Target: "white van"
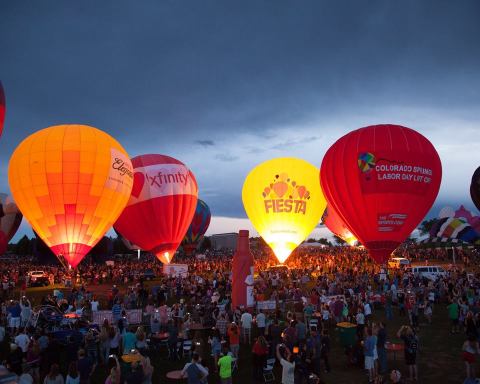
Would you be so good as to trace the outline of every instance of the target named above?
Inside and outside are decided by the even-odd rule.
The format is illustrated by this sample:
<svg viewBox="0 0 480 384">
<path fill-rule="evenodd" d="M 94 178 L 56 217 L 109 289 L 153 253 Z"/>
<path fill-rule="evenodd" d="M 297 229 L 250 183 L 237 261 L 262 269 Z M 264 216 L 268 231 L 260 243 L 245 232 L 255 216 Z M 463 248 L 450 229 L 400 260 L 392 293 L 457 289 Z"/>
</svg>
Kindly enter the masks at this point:
<svg viewBox="0 0 480 384">
<path fill-rule="evenodd" d="M 391 258 L 388 262 L 388 267 L 391 268 L 397 268 L 395 269 L 404 268 L 410 266 L 410 262 L 408 259 L 400 257 L 393 257 L 395 258 Z"/>
<path fill-rule="evenodd" d="M 446 275 L 446 271 L 443 267 L 437 266 L 415 266 L 410 269 L 413 274 L 417 276 L 417 274 L 430 280 L 435 280 L 440 277 L 445 277 Z"/>
</svg>

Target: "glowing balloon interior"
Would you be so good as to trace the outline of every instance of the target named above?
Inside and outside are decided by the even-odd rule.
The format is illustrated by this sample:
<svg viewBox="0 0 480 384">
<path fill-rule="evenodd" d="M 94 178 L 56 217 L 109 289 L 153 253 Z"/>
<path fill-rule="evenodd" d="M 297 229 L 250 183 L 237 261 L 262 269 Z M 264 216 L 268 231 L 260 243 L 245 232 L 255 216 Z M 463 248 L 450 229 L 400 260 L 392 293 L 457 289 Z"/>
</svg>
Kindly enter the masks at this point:
<svg viewBox="0 0 480 384">
<path fill-rule="evenodd" d="M 41 130 L 26 138 L 15 150 L 10 160 L 9 169 L 9 181 L 12 194 L 19 208 L 37 233 L 60 259 L 64 258 L 70 266 L 75 267 L 113 224 L 127 203 L 133 184 L 132 166 L 127 153 L 117 141 L 103 131 L 85 125 L 60 125 Z"/>
<path fill-rule="evenodd" d="M 284 263 L 293 250 L 310 234 L 319 222 L 326 205 L 326 201 L 321 190 L 319 180 L 319 169 L 304 160 L 293 158 L 276 158 L 260 164 L 251 171 L 244 182 L 242 193 L 243 204 L 247 214 L 253 225 L 259 233 L 272 249 L 280 263 Z"/>
</svg>

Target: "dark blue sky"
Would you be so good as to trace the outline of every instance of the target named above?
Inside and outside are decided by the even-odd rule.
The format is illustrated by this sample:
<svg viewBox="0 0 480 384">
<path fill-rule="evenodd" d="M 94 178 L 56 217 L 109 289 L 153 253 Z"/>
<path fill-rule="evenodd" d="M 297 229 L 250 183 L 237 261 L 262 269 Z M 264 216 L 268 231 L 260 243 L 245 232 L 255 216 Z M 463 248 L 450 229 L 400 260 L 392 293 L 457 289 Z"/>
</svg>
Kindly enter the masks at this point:
<svg viewBox="0 0 480 384">
<path fill-rule="evenodd" d="M 216 216 L 245 217 L 241 201 L 241 186 L 248 171 L 260 161 L 277 156 L 299 156 L 319 166 L 327 147 L 348 131 L 366 125 L 385 122 L 407 125 L 428 137 L 437 148 L 443 161 L 444 176 L 438 205 L 465 203 L 472 208 L 468 194 L 469 178 L 480 162 L 480 1 L 355 1 L 203 1 L 97 1 L 0 1 L 0 77 L 6 90 L 8 107 L 5 130 L 0 142 L 0 191 L 7 190 L 7 164 L 12 151 L 23 138 L 40 128 L 61 123 L 84 123 L 103 129 L 118 139 L 132 156 L 150 151 L 178 157 L 191 167 L 199 181 L 201 197 L 208 203 Z"/>
</svg>

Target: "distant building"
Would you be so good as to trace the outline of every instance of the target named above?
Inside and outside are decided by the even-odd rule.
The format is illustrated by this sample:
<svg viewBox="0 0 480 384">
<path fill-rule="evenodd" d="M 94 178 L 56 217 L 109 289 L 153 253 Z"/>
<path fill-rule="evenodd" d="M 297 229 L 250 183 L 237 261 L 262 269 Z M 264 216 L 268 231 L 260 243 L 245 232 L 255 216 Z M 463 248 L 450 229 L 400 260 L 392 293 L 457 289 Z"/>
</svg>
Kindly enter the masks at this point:
<svg viewBox="0 0 480 384">
<path fill-rule="evenodd" d="M 211 235 L 210 238 L 211 243 L 213 250 L 219 250 L 227 248 L 227 249 L 231 249 L 235 251 L 237 243 L 238 233 L 225 233 L 223 234 L 219 234 Z"/>
</svg>

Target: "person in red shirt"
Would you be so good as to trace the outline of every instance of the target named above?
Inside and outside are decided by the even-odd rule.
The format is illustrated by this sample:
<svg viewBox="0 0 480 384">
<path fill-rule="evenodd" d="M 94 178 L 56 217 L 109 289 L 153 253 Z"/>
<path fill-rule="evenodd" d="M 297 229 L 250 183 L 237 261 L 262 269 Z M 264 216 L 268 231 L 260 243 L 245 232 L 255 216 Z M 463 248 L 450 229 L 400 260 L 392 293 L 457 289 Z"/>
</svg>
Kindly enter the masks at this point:
<svg viewBox="0 0 480 384">
<path fill-rule="evenodd" d="M 239 330 L 236 324 L 232 323 L 228 328 L 227 333 L 229 340 L 230 349 L 232 353 L 233 357 L 237 358 L 238 360 L 239 348 L 239 339 L 240 335 L 239 334 Z"/>
<path fill-rule="evenodd" d="M 261 335 L 256 341 L 252 349 L 253 363 L 254 369 L 253 371 L 255 380 L 262 380 L 263 371 L 263 367 L 265 366 L 268 353 L 269 350 L 267 340 Z"/>
</svg>

